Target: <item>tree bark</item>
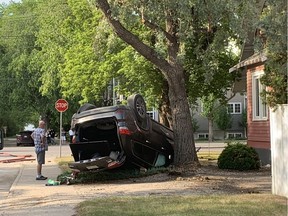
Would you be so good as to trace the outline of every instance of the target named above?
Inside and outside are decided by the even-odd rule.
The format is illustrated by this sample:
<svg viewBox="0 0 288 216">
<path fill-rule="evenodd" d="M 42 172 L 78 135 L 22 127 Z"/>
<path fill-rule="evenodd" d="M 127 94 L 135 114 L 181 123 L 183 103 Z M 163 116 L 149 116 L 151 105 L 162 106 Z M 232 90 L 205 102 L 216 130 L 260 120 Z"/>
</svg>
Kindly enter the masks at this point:
<svg viewBox="0 0 288 216">
<path fill-rule="evenodd" d="M 179 68 L 178 68 L 173 71 L 168 72 L 169 82 L 168 80 L 169 86 L 169 94 L 170 106 L 172 113 L 172 120 L 174 135 L 175 144 L 174 149 L 175 152 L 174 157 L 174 164 L 179 165 L 192 162 L 193 161 L 198 163 L 198 158 L 196 152 L 193 129 L 192 120 L 189 107 L 188 98 L 186 92 L 184 77 L 184 70 Z"/>
<path fill-rule="evenodd" d="M 160 119 L 160 123 L 161 123 L 166 126 L 171 128 L 172 129 L 173 129 L 172 120 L 172 115 L 170 106 L 169 95 L 169 90 L 168 83 L 166 80 L 163 82 L 162 89 L 161 100 L 158 108 L 160 112 L 159 111 Z"/>
</svg>

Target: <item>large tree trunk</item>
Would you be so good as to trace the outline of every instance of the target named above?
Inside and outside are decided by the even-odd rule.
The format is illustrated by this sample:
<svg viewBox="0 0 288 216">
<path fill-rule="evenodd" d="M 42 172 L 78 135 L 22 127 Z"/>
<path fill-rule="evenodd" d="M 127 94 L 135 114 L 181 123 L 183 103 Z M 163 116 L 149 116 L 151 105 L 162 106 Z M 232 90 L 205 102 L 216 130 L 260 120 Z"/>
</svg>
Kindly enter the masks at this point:
<svg viewBox="0 0 288 216">
<path fill-rule="evenodd" d="M 195 146 L 194 135 L 193 131 L 192 118 L 190 112 L 187 94 L 186 93 L 184 77 L 184 71 L 178 67 L 174 72 L 169 72 L 169 77 L 168 81 L 169 87 L 169 92 L 170 106 L 172 113 L 172 121 L 174 134 L 175 144 L 174 151 L 175 149 L 174 160 L 174 164 L 179 165 L 191 162 L 191 161 L 198 162 Z"/>
<path fill-rule="evenodd" d="M 172 115 L 170 106 L 169 95 L 169 91 L 168 82 L 166 81 L 164 81 L 163 86 L 161 97 L 161 102 L 160 100 L 159 108 L 158 108 L 160 112 L 159 111 L 160 119 L 160 123 L 164 125 L 173 129 L 172 120 Z"/>
<path fill-rule="evenodd" d="M 143 56 L 160 70 L 168 83 L 169 91 L 169 98 L 172 114 L 172 122 L 174 134 L 174 147 L 175 151 L 174 158 L 174 165 L 180 165 L 193 162 L 199 163 L 198 162 L 193 134 L 192 120 L 189 108 L 188 97 L 187 99 L 184 77 L 184 71 L 177 59 L 177 55 L 179 50 L 179 43 L 177 34 L 178 22 L 172 19 L 173 11 L 167 10 L 166 30 L 161 30 L 165 35 L 167 42 L 168 59 L 162 57 L 153 49 L 144 43 L 135 35 L 124 27 L 120 22 L 118 18 L 113 15 L 110 6 L 106 0 L 96 0 L 96 3 L 104 14 L 118 36 L 123 40 L 130 45 Z M 149 22 L 151 28 L 155 26 Z"/>
</svg>

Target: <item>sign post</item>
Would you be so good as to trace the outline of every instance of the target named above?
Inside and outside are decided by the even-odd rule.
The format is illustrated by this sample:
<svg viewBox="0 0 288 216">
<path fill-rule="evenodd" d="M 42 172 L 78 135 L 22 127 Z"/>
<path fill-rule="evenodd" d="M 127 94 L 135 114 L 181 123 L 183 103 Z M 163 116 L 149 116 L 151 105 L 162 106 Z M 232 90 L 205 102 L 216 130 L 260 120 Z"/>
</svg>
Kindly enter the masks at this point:
<svg viewBox="0 0 288 216">
<path fill-rule="evenodd" d="M 60 123 L 59 136 L 60 140 L 59 138 L 60 143 L 59 148 L 60 146 L 60 159 L 61 157 L 62 140 L 61 138 L 62 128 L 62 113 L 66 111 L 68 108 L 68 102 L 64 99 L 58 99 L 55 103 L 55 108 L 59 113 L 60 111 Z"/>
</svg>

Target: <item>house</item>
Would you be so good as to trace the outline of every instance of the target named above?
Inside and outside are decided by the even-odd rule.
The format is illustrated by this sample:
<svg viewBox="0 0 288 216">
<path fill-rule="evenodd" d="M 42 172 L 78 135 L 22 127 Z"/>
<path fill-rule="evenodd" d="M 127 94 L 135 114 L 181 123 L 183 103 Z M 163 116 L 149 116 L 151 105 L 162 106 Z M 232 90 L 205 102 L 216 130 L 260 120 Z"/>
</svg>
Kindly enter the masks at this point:
<svg viewBox="0 0 288 216">
<path fill-rule="evenodd" d="M 253 147 L 257 152 L 260 158 L 262 165 L 271 164 L 271 155 L 270 132 L 270 127 L 269 110 L 266 104 L 262 100 L 260 94 L 265 86 L 261 84 L 260 79 L 263 74 L 264 74 L 266 57 L 263 53 L 254 53 L 254 40 L 257 33 L 260 33 L 256 30 L 252 29 L 248 33 L 248 37 L 243 47 L 240 62 L 236 65 L 230 68 L 229 72 L 233 72 L 237 71 L 241 73 L 241 79 L 234 83 L 233 92 L 246 92 L 247 98 L 247 145 Z M 257 5 L 258 11 L 258 16 L 260 15 L 263 9 L 266 0 L 259 0 Z"/>
<path fill-rule="evenodd" d="M 230 72 L 238 71 L 240 70 L 242 74 L 242 78 L 239 82 L 235 83 L 234 91 L 239 92 L 247 90 L 247 109 L 248 113 L 247 117 L 248 125 L 248 145 L 254 147 L 259 154 L 262 164 L 262 165 L 271 164 L 272 184 L 272 194 L 288 197 L 288 185 L 284 183 L 288 182 L 288 162 L 287 158 L 288 152 L 288 133 L 287 135 L 288 127 L 288 107 L 287 100 L 278 100 L 276 106 L 272 103 L 272 107 L 268 110 L 266 105 L 261 99 L 259 95 L 260 91 L 266 86 L 261 85 L 259 79 L 265 71 L 266 56 L 261 53 L 247 53 L 244 48 L 243 54 L 246 54 L 245 58 L 242 58 L 240 63 L 231 68 Z M 283 2 L 277 9 L 270 14 L 274 17 L 277 13 L 286 18 L 285 2 Z M 287 28 L 284 26 L 281 34 L 275 33 L 278 35 L 283 35 L 287 37 Z M 282 91 L 279 95 L 286 97 L 286 92 Z M 249 38 L 250 46 L 253 42 L 253 37 Z M 272 86 L 267 89 L 272 90 L 276 87 L 272 83 Z M 287 56 L 282 59 L 282 60 L 287 62 Z M 284 80 L 287 86 L 287 76 Z M 287 50 L 287 45 L 283 48 Z M 274 95 L 276 100 L 278 95 Z M 247 48 L 248 43 L 244 46 Z M 262 6 L 258 8 L 262 10 Z M 277 27 L 273 29 L 278 29 Z"/>
<path fill-rule="evenodd" d="M 223 140 L 223 138 L 227 139 L 227 138 L 231 139 L 235 138 L 236 139 L 246 138 L 246 130 L 242 123 L 243 117 L 243 115 L 246 110 L 246 98 L 245 94 L 240 93 L 236 93 L 236 95 L 228 101 L 227 106 L 227 112 L 231 113 L 232 121 L 232 127 L 225 132 L 219 129 L 216 124 L 213 124 L 213 138 L 217 140 L 218 139 Z M 201 114 L 202 111 L 203 113 L 203 107 L 200 101 L 198 101 L 198 106 L 193 113 L 193 119 L 195 119 L 199 128 L 195 131 L 194 132 L 194 137 L 196 140 L 199 139 L 208 139 L 208 119 Z M 230 94 L 229 92 L 228 95 Z"/>
</svg>

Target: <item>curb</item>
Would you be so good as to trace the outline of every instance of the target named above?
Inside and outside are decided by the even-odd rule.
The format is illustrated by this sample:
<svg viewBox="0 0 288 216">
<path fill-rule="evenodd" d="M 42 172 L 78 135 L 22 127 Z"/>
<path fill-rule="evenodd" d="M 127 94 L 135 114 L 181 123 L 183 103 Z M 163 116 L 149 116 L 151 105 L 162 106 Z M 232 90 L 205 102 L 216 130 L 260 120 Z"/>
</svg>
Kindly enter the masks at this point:
<svg viewBox="0 0 288 216">
<path fill-rule="evenodd" d="M 19 180 L 21 177 L 24 169 L 24 165 L 21 165 L 20 169 L 19 170 L 18 174 L 16 178 L 12 184 L 8 192 L 8 196 L 7 197 L 13 196 L 12 195 L 13 191 L 17 184 L 18 184 Z"/>
</svg>

